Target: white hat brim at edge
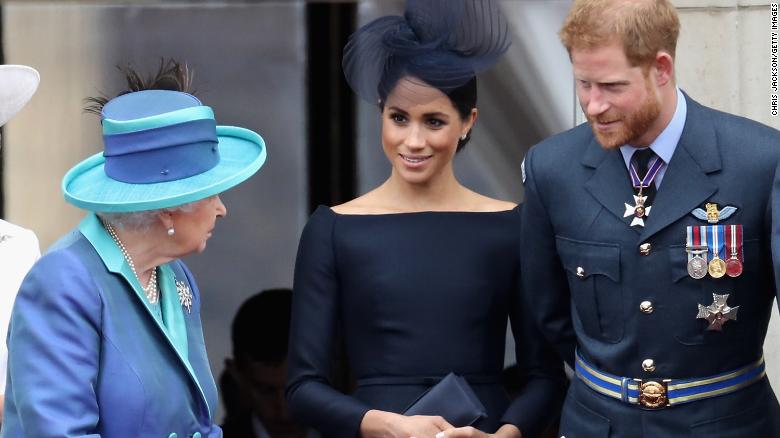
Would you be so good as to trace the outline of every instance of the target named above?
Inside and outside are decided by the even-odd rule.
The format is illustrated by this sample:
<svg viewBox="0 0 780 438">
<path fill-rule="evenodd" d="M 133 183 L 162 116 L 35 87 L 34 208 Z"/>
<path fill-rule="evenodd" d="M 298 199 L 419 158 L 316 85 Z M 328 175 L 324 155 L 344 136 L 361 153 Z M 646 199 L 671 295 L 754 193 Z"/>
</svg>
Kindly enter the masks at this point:
<svg viewBox="0 0 780 438">
<path fill-rule="evenodd" d="M 34 68 L 22 65 L 0 65 L 0 127 L 8 121 L 25 106 L 37 89 L 40 82 L 40 75 Z"/>
</svg>

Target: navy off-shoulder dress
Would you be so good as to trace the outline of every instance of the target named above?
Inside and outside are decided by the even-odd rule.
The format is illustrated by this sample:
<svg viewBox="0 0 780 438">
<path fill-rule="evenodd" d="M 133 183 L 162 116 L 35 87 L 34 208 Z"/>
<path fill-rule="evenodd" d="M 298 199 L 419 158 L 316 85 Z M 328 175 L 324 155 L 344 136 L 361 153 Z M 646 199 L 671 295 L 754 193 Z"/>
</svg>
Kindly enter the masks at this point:
<svg viewBox="0 0 780 438">
<path fill-rule="evenodd" d="M 532 310 L 522 305 L 519 286 L 519 208 L 496 212 L 429 212 L 373 215 L 340 215 L 321 205 L 311 217 L 301 238 L 295 271 L 287 395 L 293 416 L 330 437 L 358 437 L 361 419 L 370 408 L 400 413 L 439 378 L 453 371 L 466 377 L 490 416 L 474 426 L 492 434 L 503 422 L 518 425 L 526 438 L 535 437 L 560 411 L 565 383 L 561 362 L 533 326 Z M 506 321 L 511 320 L 518 360 L 526 383 L 521 395 L 511 401 L 498 379 L 504 364 Z M 357 390 L 351 395 L 339 393 L 329 384 L 337 333 L 343 333 L 350 368 L 357 381 Z"/>
</svg>

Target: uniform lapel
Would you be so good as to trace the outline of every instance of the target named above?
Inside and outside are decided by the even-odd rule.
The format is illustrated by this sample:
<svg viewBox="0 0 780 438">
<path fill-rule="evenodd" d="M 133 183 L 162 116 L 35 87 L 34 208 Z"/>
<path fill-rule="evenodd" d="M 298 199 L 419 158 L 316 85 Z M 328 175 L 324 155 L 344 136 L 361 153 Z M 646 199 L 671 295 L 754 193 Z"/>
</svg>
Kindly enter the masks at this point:
<svg viewBox="0 0 780 438">
<path fill-rule="evenodd" d="M 594 138 L 589 145 L 582 160 L 582 164 L 595 169 L 593 175 L 585 184 L 585 189 L 602 205 L 628 227 L 628 221 L 624 218 L 625 208 L 625 203 L 632 203 L 634 194 L 622 156 L 619 150 L 604 150 Z M 630 227 L 635 229 L 638 227 Z"/>
<path fill-rule="evenodd" d="M 640 241 L 644 241 L 698 207 L 717 191 L 717 186 L 707 174 L 721 170 L 721 159 L 714 127 L 701 106 L 686 96 L 688 111 L 683 132 L 665 174 L 652 206 L 652 211 L 640 236 Z"/>
</svg>

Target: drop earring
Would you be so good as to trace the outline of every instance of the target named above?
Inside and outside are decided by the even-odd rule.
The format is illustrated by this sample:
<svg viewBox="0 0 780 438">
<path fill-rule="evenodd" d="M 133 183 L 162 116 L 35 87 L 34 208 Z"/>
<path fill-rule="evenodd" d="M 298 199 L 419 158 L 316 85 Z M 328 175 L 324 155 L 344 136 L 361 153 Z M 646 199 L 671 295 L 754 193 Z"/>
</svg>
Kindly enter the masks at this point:
<svg viewBox="0 0 780 438">
<path fill-rule="evenodd" d="M 170 227 L 167 231 L 167 235 L 170 236 L 174 236 L 175 234 L 175 229 L 172 227 Z"/>
</svg>

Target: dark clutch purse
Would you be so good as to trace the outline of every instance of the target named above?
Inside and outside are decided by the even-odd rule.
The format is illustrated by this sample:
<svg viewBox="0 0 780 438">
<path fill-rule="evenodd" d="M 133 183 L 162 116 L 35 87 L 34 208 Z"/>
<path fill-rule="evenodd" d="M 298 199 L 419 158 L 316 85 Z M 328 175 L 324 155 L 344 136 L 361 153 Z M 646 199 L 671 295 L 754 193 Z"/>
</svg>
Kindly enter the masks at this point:
<svg viewBox="0 0 780 438">
<path fill-rule="evenodd" d="M 404 411 L 404 415 L 408 416 L 417 415 L 435 415 L 440 416 L 455 427 L 462 427 L 471 425 L 487 416 L 486 410 L 464 377 L 451 373 L 438 383 L 425 392 Z"/>
</svg>

